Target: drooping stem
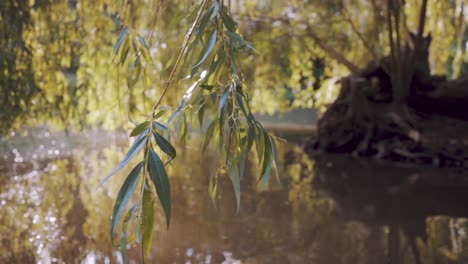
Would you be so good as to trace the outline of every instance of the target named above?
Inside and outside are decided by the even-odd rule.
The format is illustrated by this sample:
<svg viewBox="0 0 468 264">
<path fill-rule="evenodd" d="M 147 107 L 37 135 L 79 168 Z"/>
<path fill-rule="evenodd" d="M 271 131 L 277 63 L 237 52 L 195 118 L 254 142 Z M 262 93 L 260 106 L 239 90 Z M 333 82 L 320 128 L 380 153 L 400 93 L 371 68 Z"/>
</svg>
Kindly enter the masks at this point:
<svg viewBox="0 0 468 264">
<path fill-rule="evenodd" d="M 186 34 L 183 44 L 176 61 L 171 71 L 169 76 L 164 85 L 163 90 L 159 98 L 159 99 L 153 108 L 151 115 L 152 120 L 157 109 L 165 95 L 172 81 L 176 71 L 184 54 L 186 53 L 188 46 L 190 40 L 193 34 L 196 27 L 199 22 L 206 7 L 209 1 L 210 0 L 204 0 L 195 20 L 190 28 Z"/>
</svg>

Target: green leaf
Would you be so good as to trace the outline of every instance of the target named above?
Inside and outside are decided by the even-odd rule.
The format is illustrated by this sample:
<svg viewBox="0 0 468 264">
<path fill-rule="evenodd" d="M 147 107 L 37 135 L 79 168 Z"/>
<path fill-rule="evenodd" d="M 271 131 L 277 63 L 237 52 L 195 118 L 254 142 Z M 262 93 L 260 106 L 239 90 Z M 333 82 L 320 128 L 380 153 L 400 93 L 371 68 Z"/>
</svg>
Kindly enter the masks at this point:
<svg viewBox="0 0 468 264">
<path fill-rule="evenodd" d="M 120 246 L 123 262 L 126 263 L 127 261 L 127 246 L 129 242 L 127 231 L 127 228 L 128 224 L 134 216 L 137 208 L 138 208 L 138 204 L 135 204 L 127 213 L 124 218 L 122 225 L 122 230 L 120 242 Z"/>
<path fill-rule="evenodd" d="M 227 7 L 223 6 L 220 11 L 219 13 L 223 22 L 227 29 L 231 32 L 235 32 L 237 27 L 237 24 L 228 13 L 228 11 Z"/>
<path fill-rule="evenodd" d="M 254 140 L 256 136 L 255 126 L 253 125 L 249 125 L 249 127 L 247 137 L 247 147 L 246 149 L 248 153 L 251 149 L 253 145 Z"/>
<path fill-rule="evenodd" d="M 200 127 L 200 129 L 203 129 L 203 124 L 205 112 L 205 102 L 203 102 L 198 108 L 197 112 L 198 114 L 198 119 Z"/>
<path fill-rule="evenodd" d="M 236 199 L 237 208 L 237 212 L 239 211 L 240 205 L 240 181 L 238 167 L 234 164 L 229 166 L 229 174 L 233 187 Z"/>
<path fill-rule="evenodd" d="M 239 157 L 239 169 L 240 179 L 243 179 L 243 177 L 245 169 L 245 165 L 247 157 L 248 152 L 247 148 L 243 148 L 243 149 Z"/>
<path fill-rule="evenodd" d="M 114 236 L 116 227 L 119 220 L 127 204 L 133 193 L 139 178 L 140 172 L 144 162 L 140 162 L 131 172 L 127 177 L 119 191 L 114 205 L 111 223 L 111 240 L 114 241 Z"/>
<path fill-rule="evenodd" d="M 277 156 L 276 150 L 277 150 L 275 139 L 270 136 L 269 135 L 270 140 L 271 154 L 271 159 L 272 159 L 275 171 L 275 173 L 278 183 L 282 183 L 280 181 L 279 174 L 278 169 L 279 171 Z"/>
<path fill-rule="evenodd" d="M 150 189 L 145 188 L 143 193 L 142 202 L 142 207 L 140 227 L 141 227 L 142 239 L 143 248 L 145 257 L 148 256 L 149 252 L 151 248 L 153 238 L 154 222 L 155 211 L 154 208 L 154 199 L 153 194 Z"/>
<path fill-rule="evenodd" d="M 139 135 L 143 132 L 142 131 L 146 130 L 146 128 L 148 128 L 149 121 L 146 121 L 138 125 L 134 128 L 130 134 L 130 137 L 134 137 Z"/>
<path fill-rule="evenodd" d="M 197 62 L 193 67 L 193 69 L 195 69 L 203 63 L 210 54 L 214 47 L 216 43 L 217 35 L 217 31 L 215 28 L 212 33 L 208 41 L 206 46 L 200 55 L 200 56 Z"/>
<path fill-rule="evenodd" d="M 122 66 L 125 62 L 130 50 L 130 46 L 129 43 L 130 43 L 128 39 L 125 39 L 125 40 L 121 48 L 123 50 L 120 53 L 120 64 L 122 64 Z"/>
<path fill-rule="evenodd" d="M 218 14 L 219 10 L 221 6 L 218 0 L 215 0 L 213 4 L 213 13 L 211 15 L 210 19 L 211 19 L 215 18 Z"/>
<path fill-rule="evenodd" d="M 268 134 L 262 131 L 262 133 L 265 133 L 263 137 L 265 142 L 264 153 L 262 170 L 260 179 L 262 183 L 261 186 L 262 190 L 264 190 L 268 181 L 271 171 L 272 164 L 271 151 L 271 143 Z"/>
<path fill-rule="evenodd" d="M 169 130 L 168 127 L 167 127 L 164 125 L 156 121 L 153 121 L 153 127 L 156 129 L 163 131 L 167 131 Z"/>
<path fill-rule="evenodd" d="M 153 131 L 153 135 L 157 144 L 161 150 L 165 153 L 171 158 L 168 162 L 169 162 L 175 158 L 176 156 L 176 151 L 175 149 L 168 140 L 167 140 L 161 135 L 155 131 Z"/>
<path fill-rule="evenodd" d="M 264 156 L 265 143 L 263 130 L 262 129 L 258 127 L 256 130 L 257 130 L 257 133 L 255 137 L 255 142 L 258 158 L 259 164 L 262 164 Z"/>
<path fill-rule="evenodd" d="M 141 50 L 140 48 L 141 54 L 142 54 L 144 59 L 148 62 L 152 60 L 150 55 L 149 48 L 146 43 L 143 37 L 139 36 L 137 36 L 137 39 L 141 46 Z"/>
<path fill-rule="evenodd" d="M 123 158 L 117 166 L 112 170 L 110 174 L 109 174 L 102 180 L 98 186 L 98 188 L 102 186 L 107 180 L 121 169 L 140 151 L 145 144 L 147 139 L 146 134 L 140 134 L 140 135 L 135 141 L 132 146 L 129 150 L 124 156 Z"/>
<path fill-rule="evenodd" d="M 231 41 L 232 44 L 235 49 L 244 48 L 251 49 L 249 50 L 256 51 L 252 43 L 246 41 L 238 34 L 234 32 L 229 31 L 225 31 L 226 35 L 228 36 Z"/>
<path fill-rule="evenodd" d="M 181 144 L 186 145 L 187 137 L 187 123 L 186 114 L 184 113 L 183 112 L 180 127 L 180 138 Z"/>
<path fill-rule="evenodd" d="M 151 149 L 150 149 L 148 157 L 148 171 L 156 190 L 159 199 L 165 213 L 166 220 L 168 229 L 169 227 L 170 220 L 171 214 L 171 196 L 170 185 L 169 181 L 164 165 L 161 160 L 159 156 Z"/>
<path fill-rule="evenodd" d="M 202 152 L 205 152 L 207 147 L 211 141 L 213 137 L 214 130 L 216 125 L 216 121 L 218 120 L 214 120 L 210 125 L 208 128 L 206 133 L 205 136 L 202 149 Z"/>
<path fill-rule="evenodd" d="M 128 32 L 128 28 L 125 26 L 121 31 L 117 40 L 114 46 L 113 53 L 116 54 L 120 48 L 121 45 L 123 41 L 126 37 Z"/>
<path fill-rule="evenodd" d="M 204 15 L 200 21 L 198 28 L 196 30 L 196 34 L 198 35 L 206 30 L 205 29 L 205 28 L 208 23 L 211 19 L 211 15 L 214 10 L 214 6 L 211 6 L 211 7 L 207 9 Z"/>
<path fill-rule="evenodd" d="M 225 113 L 227 108 L 230 92 L 229 88 L 226 88 L 222 95 L 220 96 L 219 105 L 219 114 L 220 126 L 222 126 L 224 125 Z"/>
</svg>

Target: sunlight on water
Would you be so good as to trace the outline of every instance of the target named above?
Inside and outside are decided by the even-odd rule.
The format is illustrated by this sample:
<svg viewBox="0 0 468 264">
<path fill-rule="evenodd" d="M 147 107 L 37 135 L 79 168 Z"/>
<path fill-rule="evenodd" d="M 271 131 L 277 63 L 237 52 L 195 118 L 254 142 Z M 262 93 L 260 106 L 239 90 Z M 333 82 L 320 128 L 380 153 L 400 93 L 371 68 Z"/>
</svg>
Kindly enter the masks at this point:
<svg viewBox="0 0 468 264">
<path fill-rule="evenodd" d="M 387 240 L 397 229 L 403 242 L 415 238 L 421 258 L 437 262 L 455 256 L 462 262 L 467 252 L 466 222 L 463 204 L 465 192 L 450 191 L 450 196 L 433 190 L 427 198 L 424 192 L 417 194 L 422 200 L 409 195 L 425 188 L 423 184 L 407 194 L 397 180 L 406 174 L 413 175 L 415 171 L 386 167 L 360 166 L 358 162 L 335 159 L 310 160 L 295 146 L 282 146 L 280 150 L 283 189 L 272 183 L 265 192 L 260 190 L 255 177 L 259 169 L 255 162 L 249 162 L 242 186 L 241 210 L 237 214 L 234 196 L 228 177 L 221 177 L 215 207 L 209 197 L 206 187 L 208 180 L 204 164 L 210 164 L 209 157 L 191 154 L 199 148 L 197 143 L 189 143 L 169 170 L 173 195 L 173 215 L 170 229 L 166 232 L 163 213 L 157 210 L 153 249 L 147 263 L 321 263 L 325 264 L 356 263 L 384 263 L 391 255 Z M 0 263 L 124 263 L 117 247 L 112 245 L 109 235 L 109 220 L 116 194 L 128 170 L 115 176 L 103 188 L 95 189 L 100 180 L 120 159 L 126 147 L 126 137 L 103 135 L 83 136 L 96 139 L 99 144 L 83 145 L 84 140 L 71 141 L 66 137 L 44 133 L 33 143 L 23 144 L 20 139 L 0 148 L 4 150 L 0 164 L 0 242 Z M 128 249 L 128 258 L 136 263 L 140 262 L 140 247 L 132 244 Z M 369 187 L 369 180 L 366 175 L 381 170 L 376 186 Z M 409 263 L 413 263 L 414 255 L 410 249 L 399 254 Z M 418 169 L 418 175 L 426 175 L 430 181 L 433 174 Z M 433 250 L 425 245 L 431 245 L 439 250 L 437 255 L 428 254 Z M 454 219 L 443 216 L 432 217 L 431 213 L 453 215 Z M 399 206 L 392 207 L 385 203 L 390 199 Z M 391 186 L 384 182 L 392 178 Z M 400 210 L 410 210 L 412 214 L 405 213 Z M 389 197 L 386 190 L 392 190 Z"/>
</svg>

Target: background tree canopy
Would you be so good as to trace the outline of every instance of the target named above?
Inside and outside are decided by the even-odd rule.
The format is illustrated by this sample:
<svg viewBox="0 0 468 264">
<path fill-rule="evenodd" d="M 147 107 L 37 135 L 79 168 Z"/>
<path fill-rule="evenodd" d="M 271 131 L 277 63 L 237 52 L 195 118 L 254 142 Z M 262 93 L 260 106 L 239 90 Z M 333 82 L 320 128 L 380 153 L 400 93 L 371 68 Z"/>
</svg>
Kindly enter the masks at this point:
<svg viewBox="0 0 468 264">
<path fill-rule="evenodd" d="M 124 4 L 104 0 L 93 3 L 86 1 L 37 1 L 9 0 L 0 2 L 0 23 L 4 25 L 0 30 L 0 62 L 1 66 L 0 79 L 1 116 L 3 133 L 14 127 L 42 124 L 46 120 L 62 127 L 74 128 L 98 126 L 110 129 L 129 126 L 127 114 L 137 120 L 139 114 L 147 114 L 159 94 L 184 37 L 190 20 L 187 16 L 198 1 L 131 1 Z M 271 1 L 225 1 L 246 40 L 252 43 L 257 52 L 244 53 L 241 61 L 245 83 L 252 95 L 251 107 L 254 111 L 269 112 L 288 109 L 291 105 L 297 107 L 321 106 L 336 97 L 338 79 L 349 73 L 349 62 L 361 68 L 375 56 L 382 56 L 389 52 L 385 23 L 385 0 L 329 1 Z M 430 65 L 433 72 L 455 78 L 467 71 L 466 42 L 468 38 L 464 0 L 428 1 L 426 32 L 431 32 L 434 40 L 431 45 Z M 148 45 L 151 61 L 138 60 L 132 51 L 122 68 L 117 67 L 117 61 L 112 59 L 112 49 L 123 26 L 127 26 L 133 37 L 143 37 Z M 177 88 L 171 90 L 163 104 L 174 106 L 190 84 L 181 75 L 176 76 Z M 405 8 L 409 30 L 416 31 L 420 0 L 406 1 Z M 136 77 L 138 69 L 145 73 Z"/>
<path fill-rule="evenodd" d="M 36 1 L 31 6 L 29 1 L 10 1 L 1 2 L 0 23 L 8 26 L 1 29 L 0 79 L 2 106 L 3 134 L 12 128 L 40 125 L 46 120 L 66 129 L 98 127 L 110 129 L 135 125 L 130 135 L 135 141 L 118 165 L 103 182 L 125 166 L 140 152 L 144 157 L 127 176 L 117 196 L 112 216 L 111 235 L 113 241 L 118 223 L 122 220 L 121 249 L 125 256 L 127 242 L 127 224 L 137 216 L 139 240 L 143 245 L 143 251 L 148 252 L 151 245 L 154 219 L 154 200 L 158 197 L 168 225 L 171 214 L 171 193 L 166 167 L 177 155 L 170 141 L 169 125 L 179 128 L 179 138 L 184 143 L 193 116 L 198 116 L 199 127 L 206 130 L 203 152 L 214 140 L 215 165 L 231 179 L 238 208 L 240 200 L 240 184 L 247 155 L 254 145 L 261 170 L 259 180 L 265 187 L 272 168 L 277 169 L 275 137 L 267 133 L 252 112 L 275 112 L 297 107 L 321 107 L 336 97 L 339 80 L 345 75 L 358 72 L 370 61 L 389 53 L 386 10 L 389 1 L 215 1 L 129 1 L 119 4 L 106 0 L 93 3 L 82 1 Z M 463 0 L 455 1 L 430 1 L 427 10 L 426 30 L 435 40 L 431 47 L 430 68 L 434 73 L 456 78 L 468 70 L 466 17 Z M 415 33 L 419 23 L 420 1 L 406 1 L 404 7 L 404 28 Z M 210 178 L 210 194 L 216 193 L 218 172 Z M 138 202 L 125 211 L 134 193 L 139 193 Z"/>
</svg>

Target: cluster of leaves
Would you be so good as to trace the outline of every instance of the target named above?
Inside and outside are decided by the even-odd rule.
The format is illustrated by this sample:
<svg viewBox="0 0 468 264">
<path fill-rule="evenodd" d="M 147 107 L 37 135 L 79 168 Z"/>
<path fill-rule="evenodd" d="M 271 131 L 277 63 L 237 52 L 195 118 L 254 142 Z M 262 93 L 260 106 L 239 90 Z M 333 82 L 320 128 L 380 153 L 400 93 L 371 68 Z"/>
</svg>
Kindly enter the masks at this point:
<svg viewBox="0 0 468 264">
<path fill-rule="evenodd" d="M 191 26 L 187 33 L 178 58 L 172 67 L 172 71 L 148 119 L 135 127 L 129 136 L 136 137 L 133 144 L 120 162 L 101 184 L 125 166 L 139 153 L 143 152 L 143 158 L 128 175 L 118 193 L 114 207 L 111 224 L 111 236 L 113 242 L 118 224 L 122 221 L 122 227 L 120 243 L 124 259 L 127 245 L 130 241 L 127 234 L 128 224 L 136 218 L 136 240 L 142 243 L 145 256 L 151 247 L 155 211 L 154 198 L 156 194 L 166 217 L 168 228 L 171 215 L 171 192 L 166 167 L 176 156 L 176 150 L 169 140 L 171 127 L 177 127 L 181 130 L 179 134 L 183 143 L 187 134 L 187 113 L 196 114 L 200 125 L 203 129 L 205 122 L 209 122 L 201 150 L 205 152 L 211 143 L 216 151 L 215 160 L 218 169 L 210 176 L 210 196 L 214 199 L 216 195 L 218 175 L 229 175 L 234 189 L 238 210 L 240 205 L 241 189 L 241 182 L 248 153 L 255 147 L 262 170 L 259 181 L 264 189 L 274 166 L 279 181 L 277 170 L 276 138 L 266 132 L 262 125 L 256 120 L 249 107 L 250 98 L 237 63 L 238 56 L 241 51 L 256 52 L 251 44 L 243 39 L 227 7 L 217 0 L 213 1 L 205 0 L 194 7 L 187 18 Z M 142 37 L 131 33 L 130 28 L 124 27 L 115 45 L 114 52 L 120 64 L 124 64 L 132 47 L 135 52 L 135 62 L 131 64 L 137 70 L 127 82 L 130 88 L 137 80 L 142 72 L 141 57 L 147 62 L 151 61 L 147 45 Z M 199 76 L 187 90 L 178 106 L 174 108 L 161 105 L 162 100 L 174 77 L 179 65 L 181 71 L 190 71 L 190 81 L 195 76 Z M 129 207 L 130 200 L 134 193 L 138 193 L 138 199 Z M 162 121 L 170 109 L 172 111 L 165 122 Z"/>
</svg>

